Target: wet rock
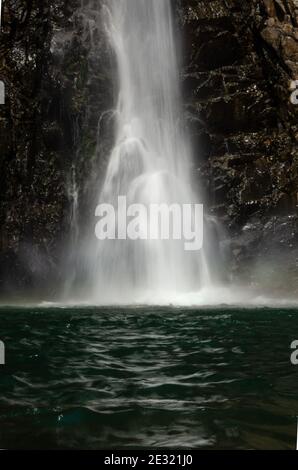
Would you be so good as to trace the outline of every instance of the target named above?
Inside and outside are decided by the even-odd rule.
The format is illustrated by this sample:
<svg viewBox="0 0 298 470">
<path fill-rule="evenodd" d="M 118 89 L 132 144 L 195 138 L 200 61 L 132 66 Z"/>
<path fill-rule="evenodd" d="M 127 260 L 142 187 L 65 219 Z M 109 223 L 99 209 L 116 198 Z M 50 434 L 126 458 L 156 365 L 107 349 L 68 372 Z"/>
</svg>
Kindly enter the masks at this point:
<svg viewBox="0 0 298 470">
<path fill-rule="evenodd" d="M 295 243 L 285 236 L 285 243 L 278 243 L 283 229 L 274 230 L 274 243 L 263 227 L 271 217 L 276 217 L 276 223 L 297 213 L 298 168 L 297 139 L 298 108 L 290 100 L 290 83 L 298 78 L 297 64 L 298 8 L 293 0 L 262 0 L 198 1 L 178 2 L 177 6 L 180 23 L 186 38 L 187 50 L 184 59 L 184 86 L 188 120 L 191 124 L 192 139 L 197 143 L 196 164 L 199 182 L 203 187 L 210 212 L 217 216 L 230 229 L 230 234 L 236 245 L 234 252 L 233 273 L 252 281 L 250 269 L 242 269 L 246 265 L 252 267 L 254 257 L 260 258 L 265 245 L 269 252 L 270 242 L 275 245 L 274 252 L 278 260 L 285 253 L 285 270 L 296 280 Z M 281 225 L 289 233 L 291 224 Z M 230 45 L 231 55 L 226 50 L 226 44 Z M 251 223 L 250 231 L 242 230 Z M 272 253 L 270 263 L 275 266 Z M 204 144 L 199 140 L 204 134 Z"/>
<path fill-rule="evenodd" d="M 70 174 L 75 163 L 77 170 L 77 184 L 83 194 L 85 182 L 87 186 L 86 194 L 91 190 L 91 181 L 86 179 L 100 155 L 100 151 L 95 155 L 99 117 L 111 104 L 112 88 L 109 71 L 110 63 L 102 34 L 92 30 L 88 22 L 92 17 L 92 13 L 84 16 L 84 5 L 79 0 L 29 1 L 31 2 L 7 0 L 3 6 L 0 54 L 0 79 L 5 82 L 7 93 L 5 106 L 0 106 L 0 257 L 0 295 L 15 295 L 24 291 L 29 295 L 37 290 L 44 293 L 58 291 L 68 243 L 71 229 L 70 208 L 72 202 L 69 189 Z M 93 54 L 97 46 L 98 56 Z"/>
</svg>

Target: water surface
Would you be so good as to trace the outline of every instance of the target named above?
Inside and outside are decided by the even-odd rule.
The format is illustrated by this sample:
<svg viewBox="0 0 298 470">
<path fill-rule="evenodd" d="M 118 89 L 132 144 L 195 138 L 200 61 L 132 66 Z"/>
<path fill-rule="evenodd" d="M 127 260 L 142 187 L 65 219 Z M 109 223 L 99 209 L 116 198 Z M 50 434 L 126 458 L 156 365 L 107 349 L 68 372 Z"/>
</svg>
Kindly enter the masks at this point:
<svg viewBox="0 0 298 470">
<path fill-rule="evenodd" d="M 0 338 L 6 344 L 6 365 L 0 367 L 0 448 L 98 449 L 103 448 L 149 448 L 248 449 L 294 449 L 296 440 L 296 416 L 298 412 L 298 367 L 290 364 L 290 343 L 298 337 L 298 311 L 294 309 L 186 309 L 141 307 L 132 309 L 94 308 L 0 308 Z"/>
</svg>

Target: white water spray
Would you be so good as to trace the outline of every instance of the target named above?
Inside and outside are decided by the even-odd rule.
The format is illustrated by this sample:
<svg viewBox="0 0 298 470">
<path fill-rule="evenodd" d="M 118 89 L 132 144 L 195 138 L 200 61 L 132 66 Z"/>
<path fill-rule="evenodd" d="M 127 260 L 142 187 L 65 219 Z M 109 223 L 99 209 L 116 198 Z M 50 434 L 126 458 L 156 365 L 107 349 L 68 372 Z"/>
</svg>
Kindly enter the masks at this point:
<svg viewBox="0 0 298 470">
<path fill-rule="evenodd" d="M 104 20 L 108 38 L 116 56 L 118 72 L 119 94 L 116 116 L 115 144 L 111 153 L 104 183 L 101 188 L 98 202 L 111 204 L 116 208 L 118 196 L 126 196 L 128 204 L 179 204 L 200 203 L 200 196 L 191 190 L 190 176 L 192 161 L 192 153 L 184 127 L 179 85 L 179 76 L 170 0 L 109 0 L 104 7 Z M 97 241 L 92 227 L 92 240 L 88 241 L 85 251 L 85 277 L 88 300 L 94 303 L 123 303 L 154 302 L 157 298 L 168 299 L 169 303 L 179 295 L 195 292 L 211 286 L 210 262 L 205 249 L 195 253 L 185 251 L 183 241 L 119 240 Z M 204 246 L 208 245 L 208 237 L 205 236 Z"/>
</svg>

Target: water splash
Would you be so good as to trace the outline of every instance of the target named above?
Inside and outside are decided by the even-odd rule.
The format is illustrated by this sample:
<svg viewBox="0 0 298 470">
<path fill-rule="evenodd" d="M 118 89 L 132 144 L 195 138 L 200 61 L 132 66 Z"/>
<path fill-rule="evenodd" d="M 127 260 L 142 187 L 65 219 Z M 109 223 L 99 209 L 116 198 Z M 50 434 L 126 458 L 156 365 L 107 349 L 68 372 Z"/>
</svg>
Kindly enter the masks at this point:
<svg viewBox="0 0 298 470">
<path fill-rule="evenodd" d="M 115 143 L 110 155 L 105 177 L 99 188 L 96 203 L 110 203 L 116 208 L 118 196 L 125 196 L 128 204 L 142 204 L 147 207 L 151 204 L 196 204 L 202 202 L 198 189 L 194 191 L 191 184 L 192 152 L 184 122 L 180 92 L 180 81 L 171 4 L 170 0 L 110 0 L 105 2 L 101 12 L 101 19 L 116 60 L 119 92 L 117 106 L 114 112 L 115 129 L 111 128 L 115 135 Z M 157 299 L 170 303 L 189 293 L 210 290 L 214 283 L 212 266 L 220 261 L 215 259 L 214 240 L 206 218 L 204 248 L 197 252 L 185 252 L 183 240 L 108 240 L 99 242 L 95 237 L 94 230 L 96 222 L 95 217 L 87 238 L 82 242 L 83 248 L 76 285 L 80 287 L 79 300 L 97 304 L 116 304 L 156 303 Z M 97 181 L 102 181 L 99 173 Z"/>
</svg>

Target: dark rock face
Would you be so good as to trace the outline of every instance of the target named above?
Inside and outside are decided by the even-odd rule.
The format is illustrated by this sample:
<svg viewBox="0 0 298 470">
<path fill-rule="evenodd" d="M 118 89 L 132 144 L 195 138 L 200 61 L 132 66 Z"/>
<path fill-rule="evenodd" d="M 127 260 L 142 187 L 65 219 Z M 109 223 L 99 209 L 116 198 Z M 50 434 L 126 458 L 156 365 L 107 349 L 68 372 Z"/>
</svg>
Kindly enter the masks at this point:
<svg viewBox="0 0 298 470">
<path fill-rule="evenodd" d="M 52 1 L 26 0 L 9 0 L 4 3 L 3 22 L 1 36 L 1 51 L 0 78 L 6 85 L 6 104 L 0 108 L 0 291 L 5 297 L 11 295 L 15 298 L 18 294 L 48 291 L 58 286 L 64 259 L 65 248 L 70 235 L 73 198 L 72 183 L 75 176 L 83 194 L 81 200 L 87 199 L 92 183 L 86 177 L 97 160 L 99 152 L 96 148 L 99 115 L 112 104 L 108 52 L 102 35 L 97 29 L 91 1 L 88 15 L 79 0 L 58 0 Z M 91 52 L 96 48 L 102 52 L 96 56 Z M 87 188 L 79 183 L 86 181 Z"/>
<path fill-rule="evenodd" d="M 230 245 L 231 259 L 227 270 L 237 278 L 281 292 L 287 287 L 290 292 L 297 293 L 298 279 L 297 206 L 298 160 L 297 151 L 298 129 L 298 104 L 291 103 L 290 96 L 298 98 L 291 86 L 292 81 L 298 80 L 298 6 L 296 0 L 172 0 L 177 7 L 178 24 L 184 37 L 183 84 L 186 117 L 196 152 L 194 183 L 203 185 L 209 212 L 219 218 L 228 231 L 226 243 Z M 100 1 L 58 0 L 7 0 L 4 4 L 4 12 L 0 51 L 0 79 L 6 84 L 6 104 L 0 108 L 0 293 L 4 296 L 27 292 L 57 290 L 66 261 L 64 254 L 73 232 L 75 199 L 79 200 L 78 225 L 82 230 L 94 208 L 90 204 L 98 182 L 92 175 L 103 173 L 111 144 L 113 123 L 110 110 L 113 106 L 113 59 L 99 24 Z"/>
<path fill-rule="evenodd" d="M 196 168 L 204 188 L 210 212 L 218 216 L 229 230 L 231 241 L 232 264 L 230 268 L 235 281 L 238 277 L 257 285 L 261 284 L 259 265 L 267 266 L 268 279 L 265 283 L 268 288 L 282 291 L 282 285 L 292 292 L 297 292 L 298 268 L 297 225 L 297 200 L 298 166 L 297 144 L 298 138 L 298 106 L 291 102 L 291 83 L 298 78 L 298 3 L 290 0 L 223 0 L 205 1 L 194 0 L 178 3 L 179 19 L 185 35 L 184 80 L 184 90 L 187 116 L 197 155 Z M 275 269 L 279 269 L 271 283 L 269 273 Z"/>
</svg>

